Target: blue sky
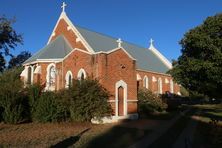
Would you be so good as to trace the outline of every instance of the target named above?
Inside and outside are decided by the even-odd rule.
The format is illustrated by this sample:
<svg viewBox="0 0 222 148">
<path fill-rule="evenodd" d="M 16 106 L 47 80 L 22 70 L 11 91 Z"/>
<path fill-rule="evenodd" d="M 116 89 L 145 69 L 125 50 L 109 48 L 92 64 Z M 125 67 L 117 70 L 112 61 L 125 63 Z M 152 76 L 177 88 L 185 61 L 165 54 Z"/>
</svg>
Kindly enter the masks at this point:
<svg viewBox="0 0 222 148">
<path fill-rule="evenodd" d="M 67 14 L 74 24 L 99 32 L 137 44 L 144 47 L 149 47 L 149 42 L 150 38 L 153 38 L 155 47 L 169 59 L 176 59 L 180 54 L 181 47 L 178 43 L 182 38 L 185 32 L 194 27 L 202 23 L 205 18 L 222 12 L 222 0 L 142 0 L 63 0 L 67 3 L 66 12 Z M 0 15 L 4 15 L 9 18 L 16 17 L 17 21 L 14 25 L 16 31 L 23 34 L 24 40 L 24 45 L 17 47 L 14 53 L 16 54 L 23 50 L 27 50 L 34 53 L 45 46 L 61 12 L 61 8 L 62 0 L 1 0 L 0 11 Z"/>
</svg>

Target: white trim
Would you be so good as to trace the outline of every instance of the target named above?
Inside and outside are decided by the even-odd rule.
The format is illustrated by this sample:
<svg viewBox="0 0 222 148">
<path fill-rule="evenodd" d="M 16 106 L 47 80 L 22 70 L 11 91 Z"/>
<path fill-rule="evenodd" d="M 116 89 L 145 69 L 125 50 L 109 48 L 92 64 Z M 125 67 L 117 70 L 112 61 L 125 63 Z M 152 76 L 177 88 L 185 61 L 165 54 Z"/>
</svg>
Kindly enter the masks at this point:
<svg viewBox="0 0 222 148">
<path fill-rule="evenodd" d="M 162 80 L 161 78 L 158 78 L 158 93 L 161 94 L 163 93 Z"/>
<path fill-rule="evenodd" d="M 138 102 L 138 100 L 127 100 L 127 102 Z"/>
<path fill-rule="evenodd" d="M 171 77 L 171 75 L 164 73 L 155 72 L 146 70 L 139 69 L 135 69 L 138 71 L 151 73 L 155 74 L 168 76 Z"/>
<path fill-rule="evenodd" d="M 37 66 L 35 70 L 34 69 L 34 74 L 41 74 L 41 66 Z"/>
<path fill-rule="evenodd" d="M 164 56 L 151 44 L 151 47 L 150 45 L 149 50 L 153 52 L 169 69 L 172 69 L 172 63 Z"/>
<path fill-rule="evenodd" d="M 172 78 L 170 81 L 170 92 L 173 93 L 174 93 L 174 86 Z"/>
<path fill-rule="evenodd" d="M 54 66 L 56 71 L 56 65 L 53 63 L 52 63 L 47 66 L 47 70 L 46 73 L 47 71 L 46 78 L 46 85 L 45 90 L 47 90 L 54 91 L 55 89 L 55 87 L 51 87 L 49 84 L 49 75 L 51 67 Z M 56 81 L 56 78 L 55 79 Z M 56 84 L 55 83 L 55 85 L 56 85 Z"/>
<path fill-rule="evenodd" d="M 78 71 L 77 78 L 79 80 L 81 80 L 82 73 L 84 75 L 84 79 L 88 78 L 87 77 L 87 75 L 84 69 L 82 68 Z"/>
<path fill-rule="evenodd" d="M 117 101 L 115 100 L 108 100 L 109 103 L 115 103 Z"/>
<path fill-rule="evenodd" d="M 142 80 L 141 76 L 138 74 L 135 76 L 137 77 L 137 81 L 138 81 Z"/>
<path fill-rule="evenodd" d="M 78 48 L 74 48 L 73 50 L 62 59 L 63 61 L 73 53 L 73 52 L 78 51 L 91 55 L 92 55 L 92 53 L 82 50 Z"/>
<path fill-rule="evenodd" d="M 119 102 L 118 95 L 118 91 L 119 87 L 123 87 L 124 91 L 124 101 L 123 105 L 124 103 L 123 108 L 124 111 L 123 116 L 127 116 L 127 91 L 128 93 L 127 89 L 127 85 L 123 80 L 119 80 L 121 81 L 116 82 L 115 87 L 115 96 L 116 102 L 115 106 L 116 110 L 115 108 L 116 113 L 115 111 L 115 116 L 119 116 L 118 113 L 118 100 Z"/>
<path fill-rule="evenodd" d="M 157 80 L 155 76 L 152 76 L 152 82 L 156 82 Z"/>
<path fill-rule="evenodd" d="M 149 87 L 149 80 L 146 74 L 143 79 L 143 88 L 144 86 L 147 90 Z M 145 80 L 145 84 L 144 82 Z"/>
<path fill-rule="evenodd" d="M 41 61 L 42 62 L 49 61 L 47 62 L 51 62 L 60 61 L 64 59 L 62 58 L 57 58 L 55 59 L 36 59 L 37 62 Z"/>
<path fill-rule="evenodd" d="M 94 53 L 94 51 L 91 47 L 86 41 L 77 29 L 72 23 L 68 17 L 67 16 L 65 12 L 62 12 L 57 22 L 55 27 L 54 27 L 53 31 L 54 33 L 61 19 L 64 19 L 65 21 L 78 38 L 80 38 L 83 44 L 89 52 Z M 47 45 L 49 44 L 53 36 L 52 37 L 52 33 L 47 43 Z"/>
<path fill-rule="evenodd" d="M 70 85 L 73 85 L 71 84 L 69 84 L 69 77 L 71 74 L 71 83 L 72 83 L 73 75 L 71 71 L 67 71 L 65 78 L 66 83 L 65 84 L 65 88 L 69 88 Z"/>
<path fill-rule="evenodd" d="M 95 54 L 103 53 L 108 54 L 109 54 L 118 50 L 123 50 L 131 59 L 136 61 L 136 59 L 131 56 L 123 47 L 119 48 L 115 48 L 108 51 L 103 51 L 95 52 Z"/>
<path fill-rule="evenodd" d="M 165 83 L 168 84 L 169 82 L 169 81 L 166 77 L 165 79 Z"/>
</svg>

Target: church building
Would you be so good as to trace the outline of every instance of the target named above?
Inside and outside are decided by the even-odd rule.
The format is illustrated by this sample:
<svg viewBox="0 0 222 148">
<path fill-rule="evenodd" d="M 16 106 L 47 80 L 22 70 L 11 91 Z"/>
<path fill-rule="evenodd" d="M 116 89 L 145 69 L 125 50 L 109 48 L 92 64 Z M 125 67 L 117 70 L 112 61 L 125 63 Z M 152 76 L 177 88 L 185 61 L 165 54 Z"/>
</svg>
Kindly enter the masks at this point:
<svg viewBox="0 0 222 148">
<path fill-rule="evenodd" d="M 172 68 L 172 64 L 154 47 L 152 39 L 149 48 L 143 47 L 108 36 L 77 26 L 72 23 L 66 14 L 65 9 L 66 4 L 63 3 L 62 8 L 62 12 L 49 38 L 48 44 L 23 63 L 24 69 L 21 74 L 21 78 L 24 82 L 25 85 L 37 83 L 43 86 L 45 91 L 54 91 L 67 88 L 72 84 L 73 79 L 83 80 L 89 78 L 98 80 L 100 84 L 108 90 L 112 96 L 108 100 L 112 107 L 113 111 L 112 121 L 114 120 L 129 118 L 138 118 L 137 109 L 137 95 L 138 89 L 143 88 L 148 89 L 157 94 L 162 94 L 168 91 L 175 94 L 180 94 L 180 88 L 178 84 L 174 83 L 172 77 L 168 74 L 165 73 Z"/>
</svg>

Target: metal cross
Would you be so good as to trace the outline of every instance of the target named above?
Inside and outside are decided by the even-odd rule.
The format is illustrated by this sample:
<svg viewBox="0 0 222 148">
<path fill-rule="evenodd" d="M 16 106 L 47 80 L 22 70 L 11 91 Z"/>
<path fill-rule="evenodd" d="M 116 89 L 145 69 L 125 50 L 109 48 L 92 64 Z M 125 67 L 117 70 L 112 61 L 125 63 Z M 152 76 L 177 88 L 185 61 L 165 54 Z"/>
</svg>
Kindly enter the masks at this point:
<svg viewBox="0 0 222 148">
<path fill-rule="evenodd" d="M 153 46 L 154 41 L 151 37 L 150 42 L 150 46 Z"/>
<path fill-rule="evenodd" d="M 63 1 L 61 8 L 62 8 L 62 12 L 65 12 L 65 7 L 68 5 L 64 2 Z"/>
<path fill-rule="evenodd" d="M 122 43 L 123 43 L 120 37 L 116 42 L 118 43 L 118 48 L 121 48 L 122 47 Z"/>
</svg>

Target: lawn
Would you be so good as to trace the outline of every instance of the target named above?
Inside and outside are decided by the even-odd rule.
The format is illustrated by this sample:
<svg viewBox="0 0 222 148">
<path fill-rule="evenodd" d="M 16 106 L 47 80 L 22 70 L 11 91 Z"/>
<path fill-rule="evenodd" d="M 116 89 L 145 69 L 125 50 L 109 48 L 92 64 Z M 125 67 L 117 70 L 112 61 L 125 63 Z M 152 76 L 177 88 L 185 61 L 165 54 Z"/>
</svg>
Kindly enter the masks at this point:
<svg viewBox="0 0 222 148">
<path fill-rule="evenodd" d="M 199 147 L 212 148 L 216 148 L 221 147 L 222 143 L 222 104 L 217 104 L 219 105 L 202 105 L 194 106 L 197 108 L 201 110 L 200 119 L 198 122 L 198 125 L 196 129 L 195 136 L 193 143 L 193 147 Z M 212 122 L 212 118 L 214 120 L 216 119 L 220 121 L 218 122 Z"/>
<path fill-rule="evenodd" d="M 90 123 L 44 123 L 46 124 L 40 123 L 32 123 L 13 125 L 6 124 L 0 123 L 0 147 L 66 147 L 70 146 L 75 147 L 99 147 L 97 146 L 104 147 L 125 147 L 129 146 L 133 143 L 142 138 L 149 133 L 148 131 L 135 128 L 122 127 L 116 124 L 94 125 Z"/>
</svg>

